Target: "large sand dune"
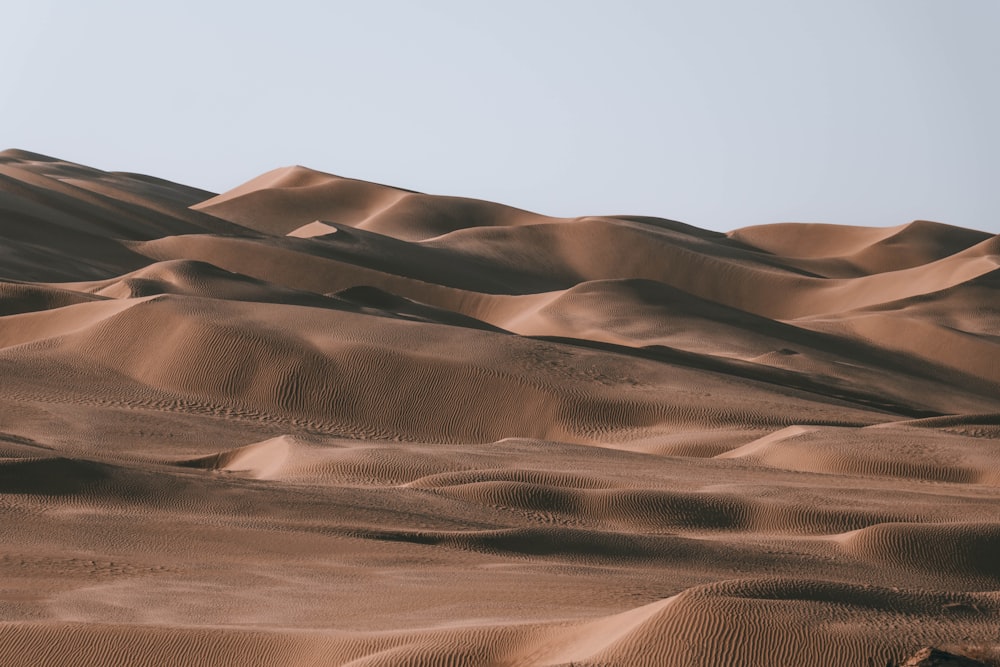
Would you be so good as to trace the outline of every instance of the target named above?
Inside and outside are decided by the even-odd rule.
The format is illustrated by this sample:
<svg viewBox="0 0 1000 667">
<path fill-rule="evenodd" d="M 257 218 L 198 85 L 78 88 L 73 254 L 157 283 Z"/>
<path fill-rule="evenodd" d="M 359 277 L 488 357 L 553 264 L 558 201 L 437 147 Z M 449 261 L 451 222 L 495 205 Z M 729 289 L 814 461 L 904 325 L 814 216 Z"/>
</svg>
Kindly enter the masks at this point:
<svg viewBox="0 0 1000 667">
<path fill-rule="evenodd" d="M 662 219 L 632 216 L 555 219 L 492 203 L 421 194 L 294 167 L 276 170 L 220 195 L 135 174 L 105 172 L 14 149 L 0 154 L 0 576 L 0 664 L 367 665 L 887 665 L 929 645 L 1000 654 L 1000 237 L 923 220 L 887 229 L 779 223 L 721 234 Z"/>
</svg>

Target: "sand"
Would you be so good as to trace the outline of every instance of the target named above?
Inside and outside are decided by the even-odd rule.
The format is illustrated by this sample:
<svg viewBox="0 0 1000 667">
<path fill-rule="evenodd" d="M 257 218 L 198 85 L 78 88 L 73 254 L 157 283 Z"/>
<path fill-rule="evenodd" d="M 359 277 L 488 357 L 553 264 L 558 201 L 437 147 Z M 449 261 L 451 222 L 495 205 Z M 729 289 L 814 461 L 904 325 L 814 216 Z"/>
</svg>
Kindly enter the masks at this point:
<svg viewBox="0 0 1000 667">
<path fill-rule="evenodd" d="M 0 582 L 0 664 L 17 665 L 846 665 L 901 663 L 924 645 L 996 656 L 1000 646 L 1000 237 L 925 220 L 886 229 L 778 223 L 719 234 L 657 217 L 605 216 L 557 219 L 483 201 L 427 195 L 294 167 L 273 171 L 221 195 L 141 175 L 106 172 L 23 151 L 0 152 Z"/>
</svg>

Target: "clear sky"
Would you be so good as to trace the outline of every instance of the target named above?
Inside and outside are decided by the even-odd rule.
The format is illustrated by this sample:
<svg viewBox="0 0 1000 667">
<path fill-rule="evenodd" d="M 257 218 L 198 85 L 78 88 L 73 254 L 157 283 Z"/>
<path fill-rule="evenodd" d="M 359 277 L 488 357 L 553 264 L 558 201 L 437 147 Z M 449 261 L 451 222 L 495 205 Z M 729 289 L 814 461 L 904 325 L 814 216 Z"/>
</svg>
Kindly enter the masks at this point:
<svg viewBox="0 0 1000 667">
<path fill-rule="evenodd" d="M 711 0 L 659 1 L 385 0 L 248 2 L 0 0 L 0 146 L 29 149 L 105 169 L 143 172 L 220 192 L 272 168 L 293 164 L 428 192 L 484 198 L 554 215 L 646 214 L 721 230 L 768 222 L 807 221 L 886 226 L 924 218 L 1000 233 L 1000 0 Z"/>
</svg>

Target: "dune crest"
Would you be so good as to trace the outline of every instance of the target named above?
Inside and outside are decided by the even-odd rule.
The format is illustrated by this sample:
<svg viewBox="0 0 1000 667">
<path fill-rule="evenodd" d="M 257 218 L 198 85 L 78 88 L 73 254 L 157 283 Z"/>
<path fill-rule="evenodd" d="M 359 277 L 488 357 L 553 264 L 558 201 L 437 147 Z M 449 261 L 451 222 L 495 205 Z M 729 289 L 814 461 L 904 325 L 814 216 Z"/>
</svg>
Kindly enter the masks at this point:
<svg viewBox="0 0 1000 667">
<path fill-rule="evenodd" d="M 138 174 L 102 171 L 21 150 L 0 152 L 0 504 L 4 512 L 0 602 L 1 664 L 480 665 L 899 665 L 926 646 L 997 660 L 1000 592 L 1000 237 L 924 220 L 884 228 L 784 223 L 716 233 L 671 220 L 631 215 L 552 218 L 490 202 L 418 193 L 297 167 L 279 168 L 220 195 Z"/>
</svg>

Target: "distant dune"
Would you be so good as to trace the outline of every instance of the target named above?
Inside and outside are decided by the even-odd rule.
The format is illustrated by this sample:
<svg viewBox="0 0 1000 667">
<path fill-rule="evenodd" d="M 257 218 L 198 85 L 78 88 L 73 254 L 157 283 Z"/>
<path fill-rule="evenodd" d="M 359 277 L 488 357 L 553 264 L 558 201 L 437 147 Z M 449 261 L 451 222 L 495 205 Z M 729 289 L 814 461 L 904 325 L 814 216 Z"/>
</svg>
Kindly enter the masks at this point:
<svg viewBox="0 0 1000 667">
<path fill-rule="evenodd" d="M 553 218 L 478 200 L 428 195 L 294 167 L 274 170 L 222 195 L 130 173 L 106 172 L 23 151 L 0 152 L 0 506 L 2 510 L 0 661 L 3 665 L 533 665 L 822 666 L 899 664 L 923 646 L 1000 657 L 1000 237 L 925 220 L 884 228 L 785 223 L 715 233 L 670 220 L 636 216 Z"/>
</svg>

